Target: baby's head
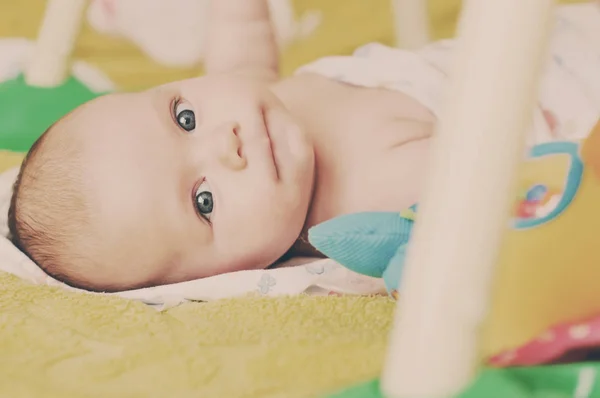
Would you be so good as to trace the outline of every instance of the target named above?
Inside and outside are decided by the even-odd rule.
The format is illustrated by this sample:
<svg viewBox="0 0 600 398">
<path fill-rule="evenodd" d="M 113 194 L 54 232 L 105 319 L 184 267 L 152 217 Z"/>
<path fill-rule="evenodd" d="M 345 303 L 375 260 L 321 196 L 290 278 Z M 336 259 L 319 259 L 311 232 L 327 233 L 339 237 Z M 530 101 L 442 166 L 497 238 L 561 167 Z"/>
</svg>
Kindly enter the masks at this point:
<svg viewBox="0 0 600 398">
<path fill-rule="evenodd" d="M 189 280 L 237 270 L 263 268 L 274 262 L 292 246 L 304 224 L 312 192 L 315 155 L 306 135 L 266 86 L 236 76 L 208 76 L 174 83 L 138 93 L 108 95 L 81 106 L 49 129 L 32 148 L 24 162 L 15 186 L 9 216 L 9 225 L 13 242 L 50 275 L 71 285 L 97 291 L 115 291 Z"/>
</svg>

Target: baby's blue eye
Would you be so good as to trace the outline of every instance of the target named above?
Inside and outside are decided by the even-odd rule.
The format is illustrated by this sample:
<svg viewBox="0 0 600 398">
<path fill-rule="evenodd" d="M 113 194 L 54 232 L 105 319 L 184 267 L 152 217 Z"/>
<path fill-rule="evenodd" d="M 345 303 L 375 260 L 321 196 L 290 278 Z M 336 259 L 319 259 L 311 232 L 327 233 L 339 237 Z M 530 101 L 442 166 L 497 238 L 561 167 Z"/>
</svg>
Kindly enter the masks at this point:
<svg viewBox="0 0 600 398">
<path fill-rule="evenodd" d="M 190 132 L 194 130 L 196 126 L 195 114 L 193 110 L 190 105 L 186 101 L 178 100 L 175 105 L 175 109 L 174 112 L 176 121 L 179 126 L 186 131 Z"/>
<path fill-rule="evenodd" d="M 202 191 L 196 195 L 196 199 L 198 211 L 203 215 L 207 215 L 212 213 L 213 205 L 214 207 L 212 193 L 208 191 Z"/>
<path fill-rule="evenodd" d="M 211 189 L 205 179 L 198 187 L 194 193 L 195 201 L 195 206 L 199 214 L 208 221 L 210 221 L 213 211 L 215 205 Z"/>
</svg>

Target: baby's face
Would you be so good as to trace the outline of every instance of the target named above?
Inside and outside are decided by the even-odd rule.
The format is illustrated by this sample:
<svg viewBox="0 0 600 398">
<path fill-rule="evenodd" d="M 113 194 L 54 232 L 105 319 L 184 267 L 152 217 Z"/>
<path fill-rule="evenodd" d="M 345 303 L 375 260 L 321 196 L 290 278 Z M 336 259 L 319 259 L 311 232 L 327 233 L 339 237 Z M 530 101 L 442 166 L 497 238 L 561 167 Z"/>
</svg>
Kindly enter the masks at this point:
<svg viewBox="0 0 600 398">
<path fill-rule="evenodd" d="M 68 123 L 70 131 L 81 138 L 86 197 L 95 211 L 91 228 L 100 248 L 103 270 L 97 275 L 89 275 L 105 283 L 132 286 L 178 282 L 237 270 L 264 268 L 284 254 L 298 237 L 304 224 L 313 186 L 314 156 L 312 147 L 306 135 L 266 86 L 233 76 L 208 76 L 162 86 L 142 93 L 109 95 L 95 100 L 76 111 Z"/>
</svg>

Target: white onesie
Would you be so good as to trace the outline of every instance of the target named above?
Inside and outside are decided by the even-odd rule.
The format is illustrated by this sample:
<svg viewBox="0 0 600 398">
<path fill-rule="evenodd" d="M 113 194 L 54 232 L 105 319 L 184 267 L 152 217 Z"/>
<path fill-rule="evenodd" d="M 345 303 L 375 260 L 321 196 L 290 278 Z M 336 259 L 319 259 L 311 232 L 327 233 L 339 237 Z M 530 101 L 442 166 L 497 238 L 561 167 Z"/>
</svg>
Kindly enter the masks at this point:
<svg viewBox="0 0 600 398">
<path fill-rule="evenodd" d="M 533 120 L 528 144 L 533 145 L 555 140 L 573 140 L 582 138 L 588 135 L 600 115 L 600 7 L 597 2 L 580 4 L 557 6 L 555 27 L 552 33 L 549 55 L 542 77 L 537 106 L 534 111 Z M 361 47 L 351 56 L 333 56 L 320 59 L 299 69 L 297 73 L 316 73 L 332 79 L 354 85 L 373 88 L 384 88 L 401 91 L 417 100 L 438 116 L 454 50 L 455 40 L 444 40 L 429 45 L 418 51 L 408 51 L 389 47 L 375 43 Z"/>
</svg>

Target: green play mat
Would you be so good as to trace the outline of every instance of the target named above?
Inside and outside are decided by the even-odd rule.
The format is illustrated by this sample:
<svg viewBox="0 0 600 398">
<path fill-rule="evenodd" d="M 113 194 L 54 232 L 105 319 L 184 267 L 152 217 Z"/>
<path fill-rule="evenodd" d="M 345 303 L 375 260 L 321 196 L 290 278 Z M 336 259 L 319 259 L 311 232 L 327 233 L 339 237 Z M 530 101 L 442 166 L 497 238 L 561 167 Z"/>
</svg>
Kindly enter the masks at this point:
<svg viewBox="0 0 600 398">
<path fill-rule="evenodd" d="M 600 384 L 597 379 L 600 371 L 600 362 L 583 362 L 573 364 L 516 368 L 502 369 L 487 369 L 483 371 L 475 382 L 464 392 L 456 398 L 593 398 L 600 397 Z M 375 380 L 329 396 L 328 398 L 384 398 L 379 391 L 379 381 Z"/>
</svg>

